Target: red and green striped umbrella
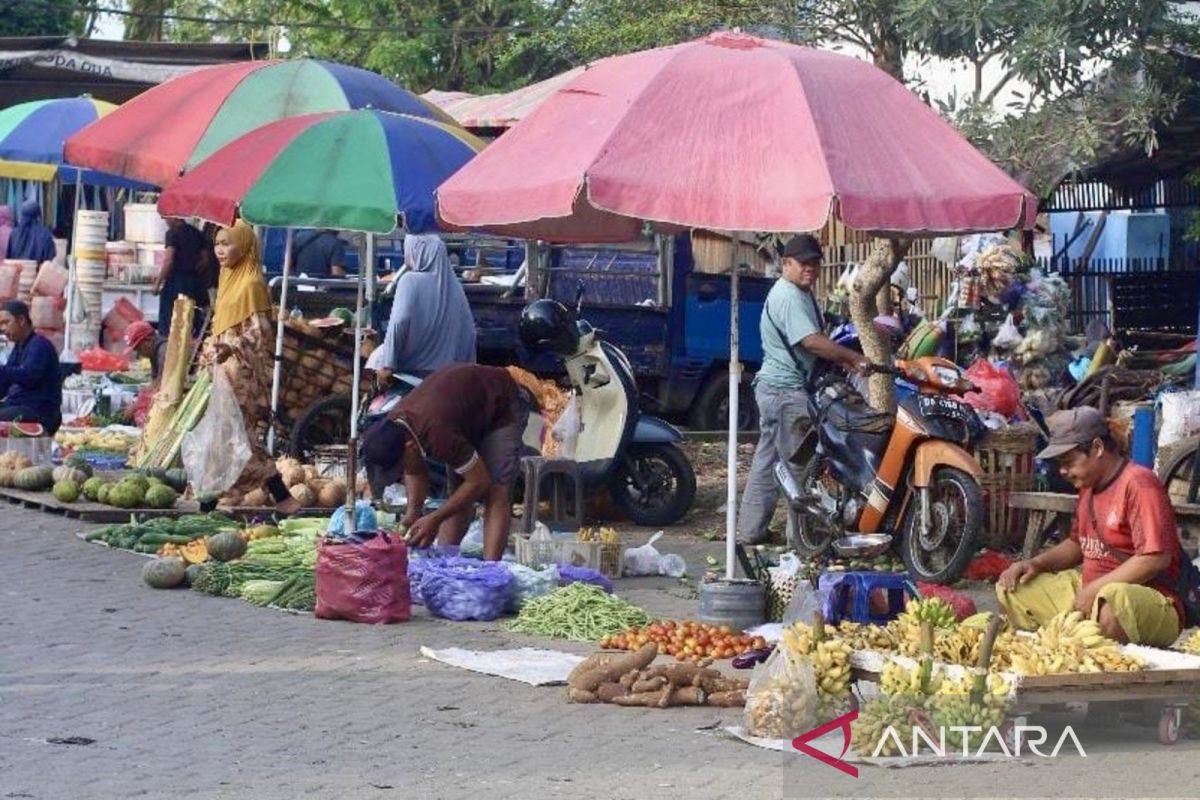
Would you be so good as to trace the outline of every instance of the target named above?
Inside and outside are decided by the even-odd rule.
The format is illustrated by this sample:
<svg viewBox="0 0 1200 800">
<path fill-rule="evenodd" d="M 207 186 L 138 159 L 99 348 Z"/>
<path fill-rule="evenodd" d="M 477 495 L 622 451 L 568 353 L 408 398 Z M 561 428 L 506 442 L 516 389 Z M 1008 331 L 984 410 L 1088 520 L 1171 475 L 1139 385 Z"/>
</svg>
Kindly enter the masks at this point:
<svg viewBox="0 0 1200 800">
<path fill-rule="evenodd" d="M 434 190 L 482 149 L 483 142 L 456 126 L 417 117 L 368 109 L 293 117 L 266 125 L 234 140 L 170 185 L 159 198 L 158 211 L 166 217 L 196 217 L 227 225 L 239 216 L 254 224 L 278 227 L 308 227 L 387 233 L 395 228 L 399 214 L 410 232 L 435 229 Z"/>
<path fill-rule="evenodd" d="M 431 104 L 373 72 L 330 62 L 305 60 L 242 62 L 198 69 L 158 85 L 120 106 L 117 110 L 71 137 L 66 144 L 67 163 L 110 172 L 164 186 L 234 139 L 254 129 L 283 118 L 320 112 L 371 108 L 453 123 L 451 118 Z"/>
</svg>

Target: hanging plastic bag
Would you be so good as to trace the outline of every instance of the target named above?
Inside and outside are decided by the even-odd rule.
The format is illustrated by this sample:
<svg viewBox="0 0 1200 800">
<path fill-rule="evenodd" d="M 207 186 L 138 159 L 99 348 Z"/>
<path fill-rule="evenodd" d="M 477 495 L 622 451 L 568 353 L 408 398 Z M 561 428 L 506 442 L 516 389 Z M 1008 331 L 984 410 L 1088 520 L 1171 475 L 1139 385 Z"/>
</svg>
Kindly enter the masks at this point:
<svg viewBox="0 0 1200 800">
<path fill-rule="evenodd" d="M 750 680 L 743 719 L 746 732 L 751 736 L 768 739 L 792 739 L 812 729 L 816 720 L 818 699 L 816 678 L 811 664 L 806 658 L 795 655 L 783 648 L 777 647 L 766 662 L 755 668 Z"/>
<path fill-rule="evenodd" d="M 1014 315 L 1010 313 L 999 327 L 996 334 L 993 338 L 992 345 L 999 350 L 1009 350 L 1018 346 L 1023 341 L 1023 337 L 1014 321 Z"/>
<path fill-rule="evenodd" d="M 965 376 L 975 384 L 981 391 L 977 393 L 968 393 L 963 398 L 966 403 L 977 409 L 991 411 L 1010 419 L 1017 415 L 1020 402 L 1020 391 L 1016 380 L 1008 370 L 997 366 L 987 359 L 980 358 L 965 370 Z"/>
<path fill-rule="evenodd" d="M 832 592 L 827 589 L 814 589 L 809 580 L 802 580 L 797 586 L 788 605 L 783 614 L 782 621 L 785 628 L 799 622 L 811 624 L 815 613 L 819 611 L 824 616 L 828 617 L 828 610 L 832 603 Z"/>
<path fill-rule="evenodd" d="M 411 599 L 406 545 L 401 538 L 382 533 L 362 543 L 324 543 L 319 547 L 315 572 L 316 605 L 314 614 L 321 619 L 338 619 L 371 624 L 405 622 L 411 618 Z"/>
<path fill-rule="evenodd" d="M 251 457 L 251 448 L 236 396 L 223 369 L 218 367 L 212 370 L 212 384 L 206 411 L 197 425 L 183 437 L 182 458 L 189 480 L 197 495 L 224 492 L 234 485 Z"/>
<path fill-rule="evenodd" d="M 563 411 L 551 429 L 550 436 L 557 446 L 557 457 L 574 461 L 576 452 L 578 439 L 581 428 L 581 419 L 578 404 L 578 396 L 573 392 Z"/>
<path fill-rule="evenodd" d="M 1159 449 L 1165 449 L 1183 439 L 1200 432 L 1200 390 L 1165 393 L 1160 397 L 1162 422 L 1158 435 L 1157 444 Z"/>
<path fill-rule="evenodd" d="M 654 547 L 654 543 L 663 536 L 663 532 L 659 531 L 650 537 L 646 544 L 635 548 L 628 548 L 624 551 L 622 559 L 622 575 L 629 577 L 658 575 L 661 556 L 660 552 Z"/>
</svg>

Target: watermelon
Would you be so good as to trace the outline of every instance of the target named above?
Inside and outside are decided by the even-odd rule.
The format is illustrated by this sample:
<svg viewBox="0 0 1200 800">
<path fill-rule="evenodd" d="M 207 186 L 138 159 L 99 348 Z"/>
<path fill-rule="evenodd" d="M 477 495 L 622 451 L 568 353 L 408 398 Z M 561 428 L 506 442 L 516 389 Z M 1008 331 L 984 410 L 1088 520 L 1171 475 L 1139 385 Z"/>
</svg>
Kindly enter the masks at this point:
<svg viewBox="0 0 1200 800">
<path fill-rule="evenodd" d="M 45 429 L 41 424 L 34 422 L 10 422 L 9 433 L 10 437 L 17 438 L 23 437 L 28 438 L 41 437 L 45 435 Z"/>
</svg>

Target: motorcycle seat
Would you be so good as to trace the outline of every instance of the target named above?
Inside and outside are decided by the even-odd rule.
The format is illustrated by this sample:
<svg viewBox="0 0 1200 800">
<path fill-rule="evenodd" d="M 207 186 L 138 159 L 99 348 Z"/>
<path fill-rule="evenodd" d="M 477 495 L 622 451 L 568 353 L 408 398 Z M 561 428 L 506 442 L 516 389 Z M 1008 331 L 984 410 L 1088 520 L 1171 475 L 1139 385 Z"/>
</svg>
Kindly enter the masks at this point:
<svg viewBox="0 0 1200 800">
<path fill-rule="evenodd" d="M 839 431 L 850 433 L 862 433 L 881 434 L 890 432 L 894 425 L 894 416 L 889 413 L 876 411 L 864 402 L 841 401 L 833 404 L 827 409 L 825 415 L 826 421 Z"/>
</svg>

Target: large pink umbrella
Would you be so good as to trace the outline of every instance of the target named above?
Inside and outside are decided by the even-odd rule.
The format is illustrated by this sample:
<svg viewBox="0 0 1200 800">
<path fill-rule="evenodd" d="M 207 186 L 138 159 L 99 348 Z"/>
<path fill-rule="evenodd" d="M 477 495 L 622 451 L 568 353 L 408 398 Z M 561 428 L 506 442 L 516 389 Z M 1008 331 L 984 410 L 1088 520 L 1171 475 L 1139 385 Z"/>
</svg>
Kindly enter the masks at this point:
<svg viewBox="0 0 1200 800">
<path fill-rule="evenodd" d="M 533 112 L 438 188 L 438 216 L 451 227 L 486 229 L 500 234 L 564 242 L 631 241 L 647 220 L 663 229 L 700 228 L 731 231 L 788 232 L 819 230 L 833 214 L 854 229 L 894 234 L 988 231 L 1032 226 L 1036 200 L 902 85 L 873 65 L 850 57 L 734 33 L 718 33 L 694 42 L 601 60 L 555 92 Z M 733 578 L 736 493 L 736 421 L 738 414 L 737 271 L 732 274 L 729 461 L 727 508 L 727 577 Z"/>
<path fill-rule="evenodd" d="M 952 232 L 1009 229 L 1033 224 L 1036 200 L 899 82 L 867 62 L 838 54 L 732 33 L 718 33 L 693 42 L 598 61 L 552 96 L 438 189 L 439 213 L 449 225 L 559 241 L 627 241 L 636 237 L 642 219 L 687 228 L 778 232 L 818 230 L 833 213 L 851 228 L 882 232 Z"/>
</svg>

